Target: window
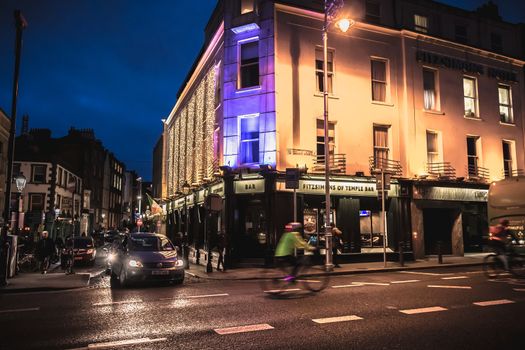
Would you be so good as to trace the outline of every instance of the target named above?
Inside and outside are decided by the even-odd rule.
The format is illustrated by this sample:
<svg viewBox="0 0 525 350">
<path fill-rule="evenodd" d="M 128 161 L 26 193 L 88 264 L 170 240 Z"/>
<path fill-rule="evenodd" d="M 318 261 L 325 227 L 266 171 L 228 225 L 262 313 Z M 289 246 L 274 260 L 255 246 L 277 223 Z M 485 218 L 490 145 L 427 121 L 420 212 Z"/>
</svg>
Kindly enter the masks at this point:
<svg viewBox="0 0 525 350">
<path fill-rule="evenodd" d="M 324 56 L 322 48 L 316 48 L 315 57 L 315 62 L 317 82 L 317 92 L 324 92 L 324 74 L 323 68 Z M 333 51 L 328 50 L 327 55 L 327 77 L 328 93 L 333 93 L 333 77 L 334 73 L 333 66 Z"/>
<path fill-rule="evenodd" d="M 380 23 L 380 5 L 378 2 L 374 1 L 366 1 L 365 6 L 365 19 L 366 21 L 371 23 L 378 24 Z"/>
<path fill-rule="evenodd" d="M 460 43 L 466 44 L 468 43 L 467 28 L 466 26 L 462 25 L 456 25 L 455 28 L 455 40 Z"/>
<path fill-rule="evenodd" d="M 427 110 L 437 110 L 437 100 L 436 77 L 437 74 L 435 70 L 424 68 L 423 71 L 423 76 L 424 98 L 424 108 Z"/>
<path fill-rule="evenodd" d="M 372 91 L 372 100 L 380 102 L 386 102 L 387 88 L 387 62 L 383 60 L 377 60 L 373 59 L 371 62 Z"/>
<path fill-rule="evenodd" d="M 416 14 L 414 16 L 414 29 L 419 32 L 426 33 L 428 32 L 428 17 Z"/>
<path fill-rule="evenodd" d="M 502 38 L 500 34 L 496 33 L 491 33 L 491 47 L 493 51 L 499 52 L 503 51 L 503 47 Z"/>
<path fill-rule="evenodd" d="M 259 163 L 259 116 L 253 116 L 251 117 L 242 117 L 240 120 L 240 152 L 239 157 L 241 164 Z"/>
<path fill-rule="evenodd" d="M 243 43 L 240 47 L 240 71 L 239 88 L 245 88 L 250 87 L 259 86 L 259 66 L 258 45 L 258 41 L 253 41 L 251 42 Z"/>
<path fill-rule="evenodd" d="M 389 147 L 388 138 L 389 126 L 374 126 L 373 130 L 374 136 L 373 134 L 374 150 L 374 160 L 376 168 L 381 168 L 386 163 L 385 161 L 389 159 Z"/>
<path fill-rule="evenodd" d="M 325 157 L 324 126 L 324 120 L 318 118 L 316 124 L 317 132 L 316 149 L 318 161 L 323 162 L 325 161 Z M 329 152 L 330 156 L 333 156 L 335 151 L 335 122 L 329 122 L 328 127 L 328 132 Z"/>
<path fill-rule="evenodd" d="M 505 139 L 502 143 L 503 149 L 503 155 L 504 175 L 505 177 L 509 177 L 513 176 L 513 146 L 511 141 L 505 141 Z"/>
<path fill-rule="evenodd" d="M 30 194 L 29 199 L 29 205 L 30 211 L 40 211 L 44 210 L 44 194 Z"/>
<path fill-rule="evenodd" d="M 32 178 L 31 182 L 36 183 L 45 183 L 46 181 L 46 165 L 32 165 Z"/>
<path fill-rule="evenodd" d="M 57 193 L 56 199 L 55 208 L 59 209 L 61 208 L 61 204 L 62 196 L 58 194 Z"/>
<path fill-rule="evenodd" d="M 476 78 L 464 77 L 463 80 L 464 95 L 464 99 L 465 117 L 476 117 L 477 113 L 477 89 Z"/>
<path fill-rule="evenodd" d="M 467 146 L 468 168 L 468 176 L 478 176 L 479 157 L 478 156 L 478 148 L 479 136 L 467 136 Z"/>
<path fill-rule="evenodd" d="M 240 0 L 240 13 L 243 14 L 249 13 L 254 11 L 255 7 L 255 1 L 253 0 Z"/>
<path fill-rule="evenodd" d="M 512 124 L 514 123 L 513 118 L 511 98 L 511 90 L 509 86 L 499 85 L 498 87 L 499 105 L 500 122 Z"/>
<path fill-rule="evenodd" d="M 60 168 L 58 169 L 57 184 L 60 186 L 62 183 L 63 172 L 62 168 Z"/>
<path fill-rule="evenodd" d="M 427 163 L 431 164 L 440 162 L 439 152 L 438 139 L 438 133 L 433 131 L 428 131 L 428 129 L 426 133 L 427 145 Z"/>
</svg>

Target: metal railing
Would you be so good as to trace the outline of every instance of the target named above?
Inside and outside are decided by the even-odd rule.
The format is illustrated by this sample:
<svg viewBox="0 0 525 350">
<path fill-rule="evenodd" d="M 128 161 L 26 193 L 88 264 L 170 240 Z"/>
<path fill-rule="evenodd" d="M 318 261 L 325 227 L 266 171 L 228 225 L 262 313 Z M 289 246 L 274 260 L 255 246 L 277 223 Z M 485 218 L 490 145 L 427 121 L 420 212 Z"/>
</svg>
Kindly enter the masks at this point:
<svg viewBox="0 0 525 350">
<path fill-rule="evenodd" d="M 504 170 L 503 174 L 505 178 L 512 177 L 525 176 L 525 171 L 522 169 L 514 169 L 510 170 Z"/>
<path fill-rule="evenodd" d="M 489 179 L 490 175 L 490 170 L 487 168 L 471 164 L 467 166 L 466 172 L 469 180 L 482 180 L 484 181 Z"/>
<path fill-rule="evenodd" d="M 434 162 L 430 163 L 427 163 L 427 172 L 432 176 L 436 177 L 440 179 L 452 179 L 456 178 L 456 172 L 455 168 L 451 166 L 450 162 Z"/>
<path fill-rule="evenodd" d="M 346 174 L 346 154 L 334 154 L 330 156 L 330 164 L 329 162 L 330 173 L 341 174 Z M 316 155 L 313 159 L 313 165 L 312 172 L 316 173 L 325 172 L 326 157 L 323 155 Z"/>
<path fill-rule="evenodd" d="M 400 161 L 384 158 L 382 158 L 371 156 L 370 155 L 369 160 L 370 173 L 374 173 L 382 170 L 382 171 L 390 173 L 395 177 L 401 177 L 403 174 L 403 170 Z"/>
</svg>

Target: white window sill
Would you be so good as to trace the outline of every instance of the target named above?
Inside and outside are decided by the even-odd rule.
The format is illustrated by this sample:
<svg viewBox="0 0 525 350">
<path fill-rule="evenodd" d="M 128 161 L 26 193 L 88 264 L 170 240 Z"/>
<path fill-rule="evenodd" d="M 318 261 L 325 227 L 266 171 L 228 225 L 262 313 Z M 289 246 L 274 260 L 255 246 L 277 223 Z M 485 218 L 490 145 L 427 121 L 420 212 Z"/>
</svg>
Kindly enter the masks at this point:
<svg viewBox="0 0 525 350">
<path fill-rule="evenodd" d="M 472 117 L 464 116 L 465 119 L 478 121 L 482 121 L 484 120 L 480 117 Z"/>
<path fill-rule="evenodd" d="M 390 107 L 394 107 L 394 104 L 393 103 L 377 101 L 372 100 L 371 103 L 372 104 L 384 106 Z"/>
<path fill-rule="evenodd" d="M 244 93 L 256 91 L 261 89 L 263 87 L 260 85 L 256 86 L 255 86 L 243 88 L 239 88 L 234 92 L 239 93 Z"/>
<path fill-rule="evenodd" d="M 340 98 L 336 95 L 329 93 L 328 96 L 329 99 L 338 99 Z M 320 97 L 324 97 L 324 94 L 321 92 L 317 92 L 313 94 L 315 95 L 313 96 Z"/>
<path fill-rule="evenodd" d="M 500 120 L 499 124 L 504 126 L 508 126 L 515 127 L 516 125 L 515 123 L 511 123 L 501 122 Z"/>
<path fill-rule="evenodd" d="M 439 110 L 431 110 L 423 109 L 423 112 L 430 114 L 441 115 L 445 115 L 445 112 L 443 112 Z"/>
</svg>

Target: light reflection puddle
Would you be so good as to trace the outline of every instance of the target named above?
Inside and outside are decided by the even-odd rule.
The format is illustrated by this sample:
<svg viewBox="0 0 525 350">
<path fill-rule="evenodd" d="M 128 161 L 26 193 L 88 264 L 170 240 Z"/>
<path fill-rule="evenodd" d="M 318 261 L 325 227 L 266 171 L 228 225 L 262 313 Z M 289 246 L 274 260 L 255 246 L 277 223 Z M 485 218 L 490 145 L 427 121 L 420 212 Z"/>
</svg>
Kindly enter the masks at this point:
<svg viewBox="0 0 525 350">
<path fill-rule="evenodd" d="M 116 301 L 112 302 L 104 302 L 94 303 L 93 306 L 104 306 L 121 305 L 130 304 L 141 303 L 144 301 L 140 299 L 137 299 L 135 300 Z"/>
</svg>

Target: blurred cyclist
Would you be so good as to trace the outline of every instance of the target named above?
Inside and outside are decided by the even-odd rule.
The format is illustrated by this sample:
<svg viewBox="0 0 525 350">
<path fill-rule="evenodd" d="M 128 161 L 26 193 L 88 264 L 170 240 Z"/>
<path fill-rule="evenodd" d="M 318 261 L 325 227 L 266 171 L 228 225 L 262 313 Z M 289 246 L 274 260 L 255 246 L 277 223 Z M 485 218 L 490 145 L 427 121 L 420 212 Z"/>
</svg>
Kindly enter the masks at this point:
<svg viewBox="0 0 525 350">
<path fill-rule="evenodd" d="M 492 248 L 500 257 L 504 263 L 505 269 L 508 270 L 508 261 L 507 256 L 510 252 L 508 235 L 510 235 L 510 232 L 508 228 L 509 224 L 509 219 L 501 219 L 498 224 L 498 225 L 490 227 L 489 239 L 489 243 Z"/>
<path fill-rule="evenodd" d="M 297 258 L 294 254 L 294 250 L 297 249 L 314 250 L 315 248 L 311 246 L 303 240 L 299 232 L 301 224 L 297 222 L 293 222 L 285 225 L 285 231 L 278 243 L 275 254 L 276 263 L 281 266 L 284 265 L 293 266 L 291 274 L 284 279 L 290 281 L 294 280 L 297 274 L 300 264 Z"/>
</svg>

